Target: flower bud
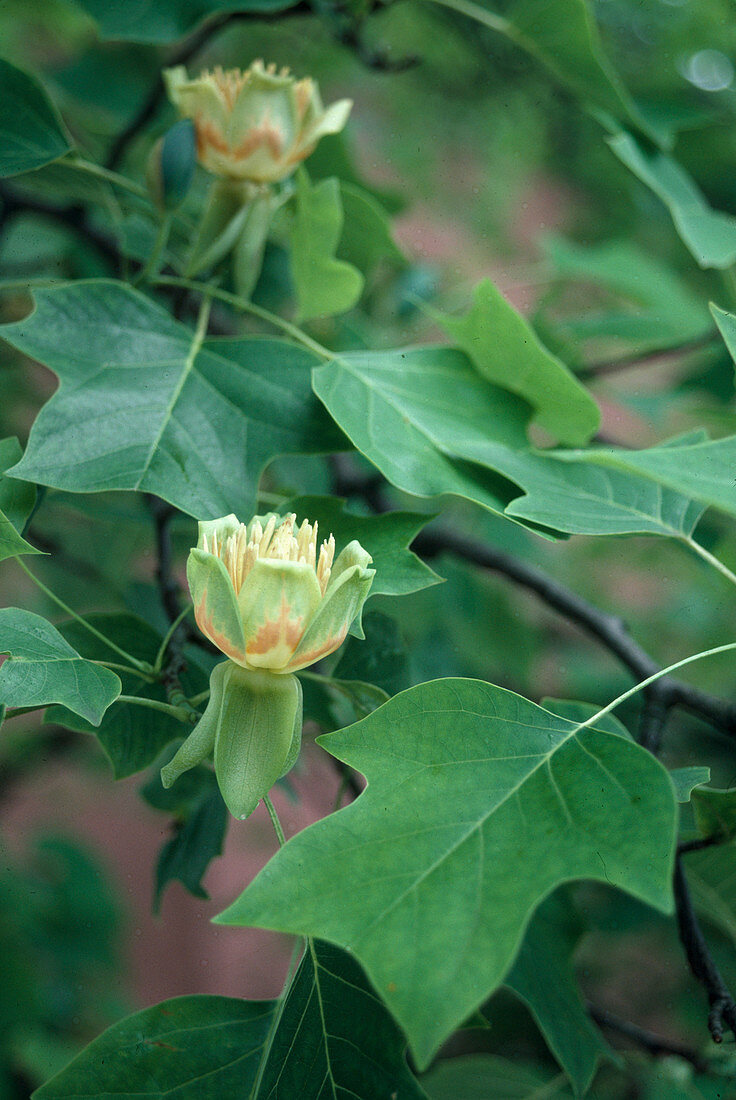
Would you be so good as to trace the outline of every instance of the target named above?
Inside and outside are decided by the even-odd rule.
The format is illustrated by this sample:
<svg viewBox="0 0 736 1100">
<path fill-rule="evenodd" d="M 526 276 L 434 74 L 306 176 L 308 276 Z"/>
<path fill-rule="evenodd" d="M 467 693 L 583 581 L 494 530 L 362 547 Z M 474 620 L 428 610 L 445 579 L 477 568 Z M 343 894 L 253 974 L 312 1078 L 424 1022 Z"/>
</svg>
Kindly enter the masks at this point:
<svg viewBox="0 0 736 1100">
<path fill-rule="evenodd" d="M 161 211 L 172 211 L 178 208 L 184 200 L 189 189 L 196 163 L 196 136 L 194 126 L 190 120 L 182 119 L 167 131 L 154 145 L 149 155 L 146 173 L 146 178 L 150 194 Z"/>
<path fill-rule="evenodd" d="M 282 675 L 302 669 L 337 649 L 366 600 L 375 571 L 367 567 L 372 559 L 357 541 L 350 542 L 334 560 L 335 544 L 332 534 L 317 547 L 317 527 L 306 520 L 297 528 L 295 514 L 255 516 L 247 526 L 232 515 L 199 524 L 199 544 L 189 553 L 187 575 L 198 628 L 227 656 L 241 667 L 265 669 Z"/>
<path fill-rule="evenodd" d="M 339 132 L 345 126 L 352 104 L 350 100 L 341 100 L 324 109 L 316 83 L 309 78 L 297 80 L 285 69 L 277 73 L 275 65 L 264 66 L 262 61 L 255 61 L 245 72 L 238 69 L 224 71 L 219 67 L 202 73 L 199 78 L 189 79 L 183 65 L 163 71 L 168 95 L 183 117 L 194 120 L 198 159 L 207 170 L 223 177 L 257 183 L 274 183 L 287 178 L 312 151 L 322 136 Z"/>
</svg>

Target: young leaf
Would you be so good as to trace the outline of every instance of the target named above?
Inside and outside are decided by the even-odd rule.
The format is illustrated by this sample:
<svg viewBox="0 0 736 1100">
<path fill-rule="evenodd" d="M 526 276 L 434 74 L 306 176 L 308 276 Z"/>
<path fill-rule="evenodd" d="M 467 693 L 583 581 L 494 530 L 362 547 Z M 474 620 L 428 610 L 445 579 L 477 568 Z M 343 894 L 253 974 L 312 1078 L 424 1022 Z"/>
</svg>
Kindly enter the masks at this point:
<svg viewBox="0 0 736 1100">
<path fill-rule="evenodd" d="M 552 1052 L 572 1082 L 576 1096 L 584 1095 L 591 1082 L 601 1057 L 615 1059 L 612 1051 L 590 1018 L 582 1001 L 572 965 L 572 955 L 581 933 L 578 920 L 560 894 L 556 893 L 539 907 L 527 929 L 520 951 L 505 982 L 527 1005 L 541 1030 Z"/>
<path fill-rule="evenodd" d="M 336 947 L 322 942 L 309 940 L 303 958 L 287 996 L 267 1052 L 255 1100 L 273 1100 L 281 1096 L 312 1100 L 339 1100 L 349 1097 L 359 1100 L 420 1100 L 425 1095 L 409 1071 L 405 1058 L 405 1041 L 382 1003 L 372 990 L 354 959 Z"/>
<path fill-rule="evenodd" d="M 253 1084 L 272 1023 L 274 1002 L 247 1001 L 219 996 L 193 995 L 174 998 L 127 1017 L 111 1027 L 91 1043 L 64 1069 L 33 1094 L 34 1100 L 98 1100 L 103 1096 L 123 1100 L 163 1100 L 176 1096 L 176 1100 L 201 1100 L 205 1098 L 246 1097 Z"/>
<path fill-rule="evenodd" d="M 27 319 L 3 327 L 0 334 L 18 349 L 44 363 L 58 374 L 63 384 L 37 416 L 24 457 L 12 470 L 13 475 L 76 492 L 124 489 L 152 492 L 199 519 L 230 513 L 252 515 L 258 478 L 265 464 L 278 454 L 336 449 L 345 444 L 310 392 L 308 368 L 316 361 L 309 353 L 279 340 L 227 338 L 207 340 L 200 350 L 193 343 L 193 333 L 140 293 L 116 281 L 94 280 L 36 292 L 36 309 Z"/>
<path fill-rule="evenodd" d="M 328 179 L 312 185 L 304 170 L 300 170 L 297 177 L 296 212 L 291 232 L 291 264 L 298 305 L 297 320 L 301 321 L 343 313 L 356 304 L 363 289 L 363 277 L 353 265 L 335 257 L 343 226 L 343 213 L 338 180 Z"/>
<path fill-rule="evenodd" d="M 600 424 L 600 414 L 595 400 L 561 361 L 544 347 L 529 324 L 506 300 L 487 278 L 476 285 L 472 307 L 462 319 L 435 313 L 436 318 L 457 344 L 469 357 L 481 375 L 489 381 L 526 399 L 535 409 L 534 419 L 561 443 L 584 444 L 594 433 Z"/>
<path fill-rule="evenodd" d="M 0 177 L 7 177 L 34 170 L 65 155 L 71 148 L 71 143 L 59 116 L 42 86 L 33 77 L 0 58 Z"/>
<path fill-rule="evenodd" d="M 704 268 L 726 268 L 736 261 L 736 217 L 711 209 L 698 187 L 685 170 L 673 159 L 659 152 L 647 154 L 628 133 L 621 133 L 607 140 L 613 152 L 647 186 L 655 193 L 668 208 L 680 237 L 700 266 Z"/>
<path fill-rule="evenodd" d="M 710 781 L 710 767 L 704 766 L 688 766 L 671 770 L 669 774 L 674 787 L 677 801 L 682 804 L 689 802 L 695 789 Z"/>
<path fill-rule="evenodd" d="M 82 658 L 65 640 L 55 627 L 36 614 L 16 608 L 0 609 L 0 652 L 9 656 L 0 668 L 0 702 L 9 707 L 41 707 L 53 703 L 60 703 L 94 725 L 98 726 L 106 710 L 121 692 L 121 682 L 115 673 Z"/>
<path fill-rule="evenodd" d="M 592 877 L 616 885 L 666 912 L 671 911 L 671 876 L 676 824 L 675 800 L 668 774 L 651 755 L 622 737 L 579 727 L 506 690 L 480 681 L 447 679 L 406 690 L 353 727 L 318 739 L 330 753 L 368 776 L 368 788 L 353 804 L 292 837 L 218 921 L 317 935 L 351 950 L 406 1032 L 419 1064 L 425 1066 L 442 1041 L 504 980 L 534 907 L 561 881 Z"/>
<path fill-rule="evenodd" d="M 325 538 L 330 531 L 334 534 L 339 548 L 356 539 L 371 554 L 376 572 L 369 598 L 378 595 L 404 595 L 441 582 L 441 578 L 407 547 L 433 516 L 406 512 L 391 512 L 376 516 L 362 516 L 345 510 L 345 501 L 341 498 L 321 496 L 304 496 L 293 498 L 281 507 L 282 512 L 295 512 L 298 517 L 308 516 L 311 522 L 317 521 Z"/>
</svg>

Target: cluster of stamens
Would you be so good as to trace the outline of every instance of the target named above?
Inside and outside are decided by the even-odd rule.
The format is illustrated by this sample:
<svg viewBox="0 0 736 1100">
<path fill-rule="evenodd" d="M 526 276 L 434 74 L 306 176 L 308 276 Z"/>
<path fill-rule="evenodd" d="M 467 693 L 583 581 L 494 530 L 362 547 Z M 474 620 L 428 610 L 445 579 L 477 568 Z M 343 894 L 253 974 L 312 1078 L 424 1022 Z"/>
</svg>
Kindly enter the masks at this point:
<svg viewBox="0 0 736 1100">
<path fill-rule="evenodd" d="M 213 532 L 208 542 L 207 535 L 202 535 L 202 549 L 220 558 L 223 562 L 232 580 L 236 595 L 239 591 L 257 559 L 266 559 L 306 563 L 314 569 L 323 596 L 329 579 L 335 551 L 335 541 L 332 533 L 322 544 L 317 555 L 318 523 L 311 524 L 305 519 L 295 532 L 296 515 L 291 513 L 276 527 L 277 517 L 272 515 L 264 528 L 258 520 L 254 523 L 249 537 L 246 525 L 241 523 L 235 532 L 224 540 L 218 540 L 217 533 Z"/>
<path fill-rule="evenodd" d="M 270 76 L 277 75 L 281 77 L 287 77 L 290 71 L 287 66 L 277 71 L 276 63 L 270 63 L 265 67 L 263 61 L 259 60 L 252 63 L 249 69 L 244 71 L 237 68 L 225 70 L 219 65 L 210 70 L 202 70 L 201 79 L 212 79 L 215 83 L 222 96 L 230 109 L 232 107 L 239 93 L 250 81 L 254 70 Z"/>
</svg>

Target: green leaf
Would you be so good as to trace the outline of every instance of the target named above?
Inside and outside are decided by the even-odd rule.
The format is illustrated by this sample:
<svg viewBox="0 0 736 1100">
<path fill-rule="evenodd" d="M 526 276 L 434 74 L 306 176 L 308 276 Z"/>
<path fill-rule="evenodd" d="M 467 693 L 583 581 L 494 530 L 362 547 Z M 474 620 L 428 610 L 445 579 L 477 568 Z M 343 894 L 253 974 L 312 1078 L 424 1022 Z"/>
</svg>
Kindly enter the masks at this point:
<svg viewBox="0 0 736 1100">
<path fill-rule="evenodd" d="M 359 299 L 363 286 L 363 278 L 359 271 L 349 263 L 335 258 L 343 227 L 343 212 L 338 181 L 334 178 L 321 181 L 312 186 L 304 169 L 297 172 L 296 211 L 291 230 L 291 266 L 298 305 L 296 318 L 298 322 L 342 313 L 353 307 Z"/>
<path fill-rule="evenodd" d="M 334 756 L 367 775 L 368 789 L 345 809 L 305 829 L 285 845 L 218 921 L 320 936 L 351 950 L 405 1031 L 419 1064 L 424 1067 L 443 1040 L 500 984 L 510 966 L 534 907 L 560 882 L 578 877 L 604 880 L 669 913 L 672 907 L 670 882 L 676 826 L 675 802 L 669 776 L 652 756 L 623 737 L 579 727 L 506 690 L 478 681 L 448 678 L 407 690 L 352 727 L 318 739 Z"/>
<path fill-rule="evenodd" d="M 344 445 L 310 392 L 308 368 L 316 361 L 311 354 L 282 341 L 269 339 L 213 338 L 197 351 L 191 331 L 171 318 L 165 310 L 121 282 L 94 280 L 36 292 L 36 310 L 25 320 L 4 326 L 0 332 L 9 343 L 56 371 L 63 384 L 41 411 L 33 426 L 25 456 L 12 470 L 13 475 L 74 492 L 126 489 L 152 492 L 198 518 L 211 518 L 232 512 L 248 516 L 255 511 L 256 486 L 262 469 L 276 454 L 330 450 Z"/>
<path fill-rule="evenodd" d="M 294 5 L 297 0 L 128 0 L 123 4 L 110 4 L 108 0 L 80 0 L 81 7 L 97 22 L 101 38 L 147 43 L 167 43 L 186 34 L 204 20 L 216 13 L 238 11 L 266 14 L 285 10 Z"/>
<path fill-rule="evenodd" d="M 583 722 L 595 715 L 599 708 L 594 705 L 575 700 L 562 700 L 550 697 L 546 697 L 541 700 L 540 705 L 553 713 L 576 723 Z M 601 718 L 596 724 L 596 728 L 632 740 L 632 735 L 622 722 L 611 713 Z"/>
<path fill-rule="evenodd" d="M 341 355 L 313 369 L 313 389 L 351 441 L 396 487 L 418 496 L 428 497 L 451 492 L 499 513 L 515 494 L 512 484 L 467 463 L 480 462 L 509 477 L 536 465 L 521 452 L 528 448 L 525 429 L 530 407 L 518 397 L 488 383 L 472 368 L 464 353 L 445 347 L 424 347 L 399 351 L 350 353 Z"/>
<path fill-rule="evenodd" d="M 660 144 L 670 145 L 672 138 L 671 128 L 655 121 L 633 99 L 603 51 L 599 33 L 591 9 L 586 0 L 515 0 L 507 14 L 514 29 L 512 40 L 535 56 L 567 87 L 577 94 L 588 107 L 622 119 L 629 119 L 638 128 Z"/>
<path fill-rule="evenodd" d="M 544 347 L 529 324 L 506 300 L 487 278 L 475 287 L 472 307 L 463 318 L 455 318 L 440 314 L 433 314 L 460 348 L 467 354 L 481 375 L 489 381 L 526 399 L 535 408 L 535 421 L 559 441 L 568 444 L 584 444 L 599 427 L 600 414 L 594 399 L 561 361 Z"/>
<path fill-rule="evenodd" d="M 692 790 L 691 798 L 696 826 L 703 837 L 716 837 L 722 840 L 732 840 L 736 835 L 736 788 L 721 789 L 699 786 Z M 710 771 L 706 768 L 702 771 Z"/>
<path fill-rule="evenodd" d="M 45 715 L 45 721 L 83 732 L 95 734 L 110 761 L 115 779 L 121 779 L 136 773 L 153 763 L 167 744 L 189 732 L 189 728 L 167 714 L 136 704 L 119 703 L 106 712 L 97 729 L 60 706 L 49 707 Z M 154 663 L 162 639 L 161 635 L 139 616 L 127 613 L 102 613 L 87 616 L 88 621 L 109 639 L 125 650 L 150 663 Z M 92 660 L 120 662 L 120 655 L 96 638 L 78 622 L 71 620 L 58 624 L 59 633 L 83 656 Z M 123 693 L 165 702 L 167 698 L 162 684 L 150 684 L 138 677 L 122 674 Z M 210 676 L 188 655 L 188 668 L 181 676 L 182 687 L 187 694 L 197 694 L 208 686 Z"/>
<path fill-rule="evenodd" d="M 36 503 L 36 488 L 34 484 L 5 476 L 6 470 L 19 461 L 23 453 L 19 441 L 14 436 L 0 440 L 0 509 L 18 532 L 22 531 Z"/>
<path fill-rule="evenodd" d="M 40 83 L 27 73 L 0 58 L 0 177 L 7 177 L 34 170 L 69 153 L 72 146 L 59 116 Z"/>
<path fill-rule="evenodd" d="M 339 549 L 355 539 L 371 554 L 376 572 L 369 598 L 378 595 L 405 595 L 442 582 L 441 578 L 407 547 L 433 516 L 406 512 L 391 512 L 376 516 L 361 516 L 345 510 L 345 499 L 323 496 L 300 496 L 292 499 L 282 506 L 282 512 L 295 512 L 299 518 L 308 517 L 311 523 L 318 522 L 323 536 L 333 533 Z"/>
<path fill-rule="evenodd" d="M 33 1100 L 144 1100 L 197 1100 L 245 1096 L 254 1083 L 263 1048 L 267 1041 L 274 1009 L 273 1002 L 248 1001 L 218 996 L 194 995 L 178 997 L 129 1016 L 111 1027 L 91 1043 L 64 1069 L 33 1094 Z"/>
<path fill-rule="evenodd" d="M 669 774 L 674 787 L 677 801 L 682 804 L 689 802 L 695 789 L 710 780 L 710 768 L 706 766 L 688 766 L 671 770 Z"/>
<path fill-rule="evenodd" d="M 731 357 L 736 365 L 736 315 L 728 312 L 711 303 L 710 308 L 711 312 Z"/>
<path fill-rule="evenodd" d="M 121 681 L 111 670 L 96 665 L 82 658 L 65 640 L 56 628 L 38 615 L 16 608 L 0 608 L 0 652 L 9 656 L 0 668 L 0 702 L 9 707 L 40 707 L 59 702 L 94 725 L 99 724 L 106 710 L 121 692 Z"/>
<path fill-rule="evenodd" d="M 563 1075 L 555 1076 L 522 1063 L 487 1054 L 457 1056 L 443 1061 L 420 1079 L 430 1100 L 489 1100 L 496 1097 L 505 1100 L 565 1100 L 573 1096 Z"/>
<path fill-rule="evenodd" d="M 616 1058 L 591 1019 L 581 999 L 572 964 L 572 956 L 582 931 L 578 918 L 558 892 L 544 902 L 534 914 L 506 983 L 527 1005 L 541 1030 L 552 1052 L 572 1082 L 576 1096 L 582 1096 L 589 1086 L 601 1058 Z"/>
<path fill-rule="evenodd" d="M 712 210 L 692 178 L 675 160 L 659 152 L 646 153 L 629 133 L 621 133 L 607 140 L 612 150 L 627 167 L 647 186 L 655 193 L 668 208 L 680 237 L 700 266 L 704 268 L 726 268 L 736 261 L 736 217 Z"/>
<path fill-rule="evenodd" d="M 579 340 L 594 338 L 618 339 L 636 346 L 638 352 L 677 346 L 704 336 L 712 327 L 706 306 L 671 269 L 632 242 L 622 240 L 608 241 L 596 246 L 582 246 L 559 237 L 550 236 L 543 240 L 543 250 L 562 280 L 605 288 L 613 296 L 611 305 L 600 309 L 555 319 L 554 325 Z"/>
<path fill-rule="evenodd" d="M 19 533 L 4 513 L 0 509 L 0 561 L 16 556 L 30 554 L 39 554 L 43 552 L 29 544 Z"/>
<path fill-rule="evenodd" d="M 388 216 L 377 200 L 367 191 L 340 180 L 340 193 L 344 217 L 344 223 L 336 256 L 352 265 L 365 274 L 370 274 L 383 260 L 399 268 L 405 268 L 408 262 L 393 238 Z"/>
<path fill-rule="evenodd" d="M 424 1094 L 406 1065 L 404 1039 L 383 1005 L 370 987 L 355 960 L 341 950 L 323 942 L 310 940 L 285 1001 L 267 1055 L 255 1100 L 280 1097 L 304 1100 L 338 1100 L 349 1097 L 359 1100 L 421 1100 Z"/>
<path fill-rule="evenodd" d="M 172 788 L 164 790 L 158 771 L 141 790 L 142 797 L 155 808 L 174 815 L 174 832 L 160 850 L 155 874 L 154 911 L 158 912 L 164 890 L 170 882 L 178 879 L 193 896 L 204 899 L 209 897 L 202 884 L 202 879 L 213 859 L 221 855 L 228 819 L 227 810 L 219 790 L 214 772 L 208 767 L 200 766 L 184 774 Z"/>
<path fill-rule="evenodd" d="M 546 462 L 535 470 L 533 481 L 528 493 L 507 505 L 506 514 L 573 534 L 605 535 L 646 534 L 684 538 L 691 536 L 704 510 L 703 506 L 690 498 L 633 472 L 558 461 L 552 456 L 545 456 Z M 672 447 L 703 441 L 703 432 L 696 432 L 667 444 Z"/>
<path fill-rule="evenodd" d="M 377 686 L 390 696 L 409 686 L 410 682 L 408 655 L 397 622 L 385 613 L 372 610 L 365 615 L 363 622 L 365 641 L 349 637 L 340 651 L 340 657 L 333 675 L 339 679 L 351 681 L 364 681 Z"/>
<path fill-rule="evenodd" d="M 688 881 L 696 906 L 703 917 L 720 930 L 736 944 L 736 844 L 731 843 L 685 854 L 684 858 Z"/>
</svg>

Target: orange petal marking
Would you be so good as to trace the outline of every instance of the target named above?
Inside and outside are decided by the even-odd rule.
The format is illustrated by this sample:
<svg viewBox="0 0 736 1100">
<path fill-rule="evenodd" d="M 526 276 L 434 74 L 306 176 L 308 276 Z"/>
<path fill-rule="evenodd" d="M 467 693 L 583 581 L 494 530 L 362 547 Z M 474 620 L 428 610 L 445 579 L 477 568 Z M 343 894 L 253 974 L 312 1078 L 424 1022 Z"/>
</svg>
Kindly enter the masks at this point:
<svg viewBox="0 0 736 1100">
<path fill-rule="evenodd" d="M 292 651 L 296 648 L 304 632 L 304 616 L 292 617 L 291 612 L 291 607 L 287 601 L 286 596 L 282 594 L 280 612 L 278 619 L 266 619 L 246 645 L 246 656 L 266 654 L 283 643 Z"/>
<path fill-rule="evenodd" d="M 207 613 L 207 588 L 205 587 L 200 603 L 194 606 L 195 619 L 199 628 L 213 643 L 221 652 L 232 659 L 237 663 L 243 664 L 245 660 L 245 654 L 234 646 L 228 637 L 216 628 L 213 621 L 212 615 Z"/>
</svg>

